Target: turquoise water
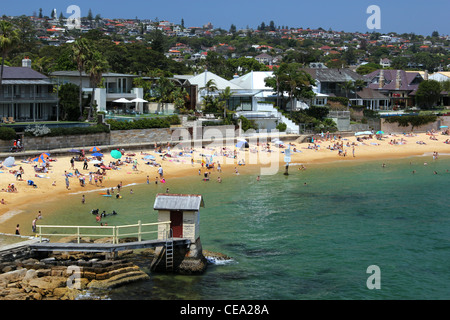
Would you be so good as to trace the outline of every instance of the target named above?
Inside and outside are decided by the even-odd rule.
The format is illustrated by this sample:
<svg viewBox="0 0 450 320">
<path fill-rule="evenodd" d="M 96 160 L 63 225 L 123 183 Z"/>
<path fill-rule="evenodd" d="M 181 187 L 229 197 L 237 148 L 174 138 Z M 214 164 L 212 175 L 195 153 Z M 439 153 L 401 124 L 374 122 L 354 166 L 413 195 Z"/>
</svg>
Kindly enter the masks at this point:
<svg viewBox="0 0 450 320">
<path fill-rule="evenodd" d="M 121 200 L 100 197 L 97 193 L 86 194 L 87 203 L 82 206 L 79 194 L 68 200 L 67 207 L 57 209 L 65 213 L 46 217 L 46 224 L 95 224 L 95 218 L 88 212 L 95 207 L 110 213 L 114 208 L 120 214 L 107 219 L 109 225 L 141 222 L 156 222 L 156 213 L 152 210 L 155 194 L 169 187 L 171 193 L 198 193 L 203 195 L 206 207 L 201 209 L 201 239 L 204 249 L 224 253 L 234 259 L 224 264 L 210 265 L 205 274 L 198 276 L 183 276 L 151 274 L 151 279 L 112 290 L 108 294 L 111 299 L 223 299 L 276 300 L 321 299 L 450 299 L 450 215 L 448 201 L 448 192 L 450 185 L 450 157 L 442 157 L 434 162 L 430 157 L 417 157 L 401 160 L 389 160 L 383 169 L 381 160 L 367 163 L 349 162 L 311 165 L 306 171 L 298 171 L 296 167 L 290 167 L 290 176 L 284 176 L 282 170 L 275 176 L 262 176 L 261 181 L 256 181 L 257 172 L 246 175 L 226 175 L 220 184 L 215 181 L 216 173 L 211 182 L 202 182 L 198 176 L 176 179 L 164 185 L 145 184 L 126 187 Z M 365 284 L 369 276 L 367 269 L 371 264 L 380 267 L 381 290 L 369 290 Z M 128 194 L 131 187 L 134 194 Z"/>
</svg>

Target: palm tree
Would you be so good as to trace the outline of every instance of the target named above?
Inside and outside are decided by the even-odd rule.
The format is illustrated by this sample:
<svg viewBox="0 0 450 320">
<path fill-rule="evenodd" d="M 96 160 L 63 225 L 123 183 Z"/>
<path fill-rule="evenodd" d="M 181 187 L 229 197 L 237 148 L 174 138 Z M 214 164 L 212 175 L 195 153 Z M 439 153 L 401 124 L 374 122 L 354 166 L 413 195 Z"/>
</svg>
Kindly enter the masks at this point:
<svg viewBox="0 0 450 320">
<path fill-rule="evenodd" d="M 82 74 L 85 70 L 86 64 L 89 55 L 90 48 L 88 39 L 83 38 L 79 38 L 73 43 L 71 55 L 72 59 L 76 63 L 79 74 L 79 79 L 80 83 L 79 88 L 79 104 L 80 114 L 83 115 L 82 104 Z"/>
<path fill-rule="evenodd" d="M 14 48 L 16 44 L 20 42 L 19 32 L 13 28 L 13 25 L 9 22 L 2 20 L 0 23 L 0 51 L 2 59 L 1 63 L 0 80 L 0 87 L 2 84 L 4 66 L 4 62 L 6 57 L 10 50 Z"/>
<path fill-rule="evenodd" d="M 226 114 L 228 105 L 228 101 L 231 97 L 233 94 L 229 86 L 227 86 L 219 95 L 220 99 L 224 101 L 224 121 L 226 118 Z"/>
<path fill-rule="evenodd" d="M 217 87 L 214 79 L 211 79 L 206 82 L 205 86 L 200 88 L 202 90 L 206 90 L 207 94 L 210 95 L 210 94 L 215 92 L 219 90 L 218 89 Z"/>
<path fill-rule="evenodd" d="M 353 81 L 351 80 L 344 82 L 340 84 L 339 83 L 339 87 L 345 91 L 346 97 L 347 98 L 350 91 L 355 89 L 355 85 Z"/>
<path fill-rule="evenodd" d="M 90 54 L 86 63 L 86 70 L 89 75 L 90 79 L 90 84 L 93 89 L 91 97 L 91 101 L 90 105 L 88 118 L 90 118 L 92 114 L 95 93 L 95 89 L 101 84 L 102 78 L 103 73 L 107 71 L 109 66 L 107 60 L 103 57 L 99 51 L 94 49 L 90 51 Z"/>
</svg>

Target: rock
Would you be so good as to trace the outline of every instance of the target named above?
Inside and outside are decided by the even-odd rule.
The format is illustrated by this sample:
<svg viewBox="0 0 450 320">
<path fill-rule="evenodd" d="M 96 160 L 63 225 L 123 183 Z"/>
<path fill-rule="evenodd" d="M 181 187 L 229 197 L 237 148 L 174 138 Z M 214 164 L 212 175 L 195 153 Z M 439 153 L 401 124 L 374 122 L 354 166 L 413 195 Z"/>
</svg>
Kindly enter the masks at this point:
<svg viewBox="0 0 450 320">
<path fill-rule="evenodd" d="M 18 281 L 22 280 L 25 276 L 27 272 L 27 269 L 23 268 L 24 269 L 20 269 L 12 271 L 2 274 L 0 274 L 0 283 L 3 282 L 8 284 L 9 283 Z"/>
<path fill-rule="evenodd" d="M 115 287 L 126 284 L 132 282 L 146 280 L 150 278 L 145 272 L 138 270 L 140 271 L 134 271 L 117 275 L 105 280 L 93 280 L 88 284 L 88 288 L 93 289 L 107 289 Z"/>
<path fill-rule="evenodd" d="M 56 288 L 65 287 L 67 284 L 67 278 L 62 277 L 44 276 L 45 277 L 37 278 L 33 279 L 29 281 L 28 285 L 32 287 L 35 287 L 51 291 L 55 289 Z"/>
<path fill-rule="evenodd" d="M 23 279 L 22 278 L 22 282 L 27 283 L 33 279 L 37 278 L 38 277 L 38 273 L 37 271 L 33 269 L 28 269 Z"/>
</svg>

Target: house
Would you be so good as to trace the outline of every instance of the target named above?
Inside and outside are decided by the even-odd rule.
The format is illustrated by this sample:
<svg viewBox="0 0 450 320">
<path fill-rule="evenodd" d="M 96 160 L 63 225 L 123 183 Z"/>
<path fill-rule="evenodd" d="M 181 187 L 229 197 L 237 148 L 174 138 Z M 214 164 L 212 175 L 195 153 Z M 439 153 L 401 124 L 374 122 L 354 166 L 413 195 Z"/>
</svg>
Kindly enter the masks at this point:
<svg viewBox="0 0 450 320">
<path fill-rule="evenodd" d="M 116 103 L 113 101 L 123 98 L 130 100 L 130 101 L 136 98 L 143 98 L 143 89 L 133 87 L 133 80 L 138 77 L 138 75 L 114 73 L 104 73 L 102 76 L 104 82 L 103 83 L 102 88 L 96 88 L 94 100 L 96 101 L 98 111 L 105 111 L 120 110 L 125 111 L 129 108 L 133 110 L 136 106 L 136 111 L 142 113 L 143 111 L 143 103 L 132 103 L 128 104 L 120 103 Z M 56 71 L 51 73 L 51 77 L 60 84 L 70 83 L 80 86 L 80 75 L 78 71 Z M 82 82 L 82 89 L 85 95 L 92 94 L 93 88 L 90 83 L 89 74 L 82 72 L 81 80 Z"/>
<path fill-rule="evenodd" d="M 368 83 L 368 88 L 375 90 L 385 95 L 390 99 L 389 104 L 393 110 L 398 110 L 396 109 L 411 107 L 415 105 L 414 98 L 419 85 L 423 80 L 423 79 L 419 72 L 407 72 L 403 70 L 388 70 L 380 69 L 364 76 L 364 77 Z"/>
<path fill-rule="evenodd" d="M 348 94 L 342 86 L 345 83 L 349 81 L 355 82 L 357 80 L 361 80 L 365 81 L 365 78 L 357 73 L 349 69 L 320 68 L 304 68 L 303 70 L 309 74 L 316 82 L 317 89 L 316 93 L 325 94 L 329 96 L 340 96 L 344 97 Z"/>
<path fill-rule="evenodd" d="M 441 71 L 440 72 L 436 72 L 430 75 L 429 75 L 428 79 L 431 80 L 435 80 L 441 82 L 450 81 L 450 71 L 445 71 L 447 72 Z"/>
<path fill-rule="evenodd" d="M 206 71 L 200 74 L 193 76 L 185 77 L 190 86 L 197 86 L 197 98 L 196 100 L 199 104 L 203 101 L 203 97 L 208 94 L 205 88 L 209 80 L 213 80 L 218 91 L 210 94 L 215 95 L 229 87 L 234 94 L 237 91 L 242 90 L 242 88 L 227 80 L 211 72 L 206 70 Z"/>
<path fill-rule="evenodd" d="M 390 59 L 386 58 L 382 58 L 382 60 L 380 57 L 380 62 L 379 64 L 384 68 L 389 68 L 391 65 L 392 61 Z"/>
<path fill-rule="evenodd" d="M 15 122 L 22 121 L 42 121 L 57 120 L 58 114 L 57 106 L 58 102 L 57 96 L 53 91 L 53 83 L 48 77 L 36 71 L 31 68 L 31 59 L 25 58 L 22 62 L 22 67 L 4 67 L 2 83 L 0 90 L 0 116 L 7 119 L 12 118 Z"/>
<path fill-rule="evenodd" d="M 266 53 L 262 53 L 262 54 L 255 56 L 255 59 L 260 63 L 266 65 L 272 65 L 273 63 L 273 57 L 270 55 Z"/>
<path fill-rule="evenodd" d="M 350 99 L 353 105 L 364 106 L 368 109 L 378 111 L 390 110 L 389 105 L 389 101 L 390 101 L 389 97 L 382 93 L 374 89 L 368 88 L 364 88 L 361 90 L 356 92 L 356 98 Z"/>
</svg>

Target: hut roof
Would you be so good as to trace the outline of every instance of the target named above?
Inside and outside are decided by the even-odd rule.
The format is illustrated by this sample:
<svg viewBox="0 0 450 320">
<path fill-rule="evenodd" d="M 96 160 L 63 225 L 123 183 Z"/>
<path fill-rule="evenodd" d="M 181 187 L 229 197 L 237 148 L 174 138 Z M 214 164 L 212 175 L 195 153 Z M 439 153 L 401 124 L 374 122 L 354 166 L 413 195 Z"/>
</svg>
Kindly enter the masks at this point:
<svg viewBox="0 0 450 320">
<path fill-rule="evenodd" d="M 193 211 L 198 211 L 200 207 L 204 207 L 203 199 L 201 195 L 191 194 L 157 194 L 155 200 L 154 206 L 154 210 L 170 210 Z"/>
</svg>

